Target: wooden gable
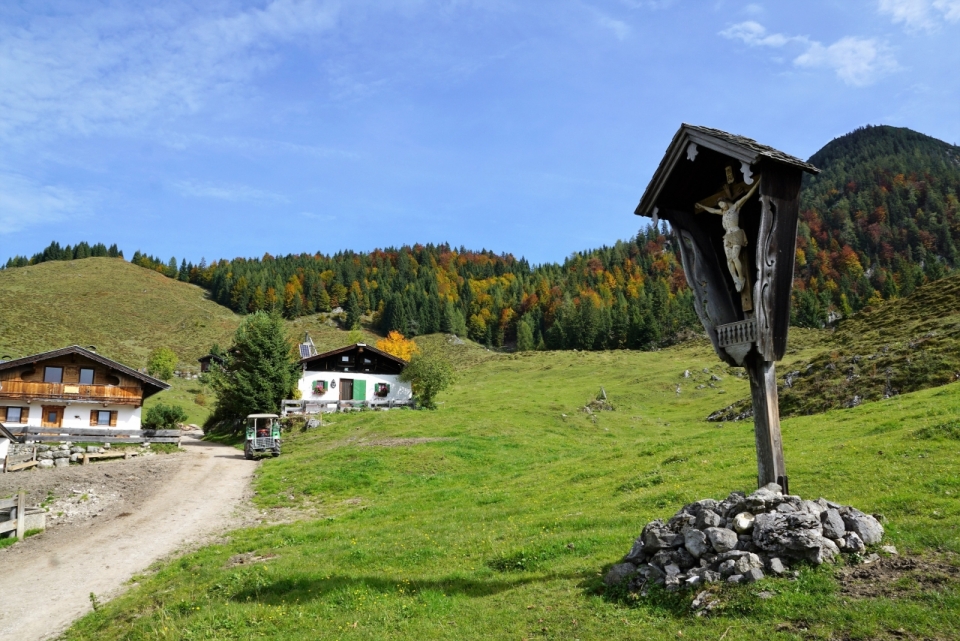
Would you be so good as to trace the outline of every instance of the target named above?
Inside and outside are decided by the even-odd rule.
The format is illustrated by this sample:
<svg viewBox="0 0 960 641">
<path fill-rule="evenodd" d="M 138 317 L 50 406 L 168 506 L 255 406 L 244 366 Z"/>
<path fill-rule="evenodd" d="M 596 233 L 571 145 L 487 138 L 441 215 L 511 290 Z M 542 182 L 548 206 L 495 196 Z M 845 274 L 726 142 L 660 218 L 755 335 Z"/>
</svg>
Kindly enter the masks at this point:
<svg viewBox="0 0 960 641">
<path fill-rule="evenodd" d="M 685 274 L 693 292 L 696 311 L 718 355 L 730 365 L 742 364 L 743 353 L 735 354 L 724 346 L 724 332 L 736 332 L 740 324 L 756 334 L 754 340 L 760 353 L 769 361 L 779 360 L 785 353 L 788 330 L 800 188 L 803 172 L 818 173 L 818 169 L 806 162 L 748 138 L 713 129 L 683 124 L 675 136 L 636 208 L 635 214 L 669 221 L 679 245 Z M 727 272 L 724 248 L 724 230 L 721 217 L 696 213 L 698 205 L 715 206 L 719 200 L 735 200 L 748 192 L 759 178 L 759 197 L 748 200 L 739 212 L 739 225 L 747 239 L 744 258 L 750 270 L 747 296 L 737 290 Z"/>
<path fill-rule="evenodd" d="M 407 365 L 406 361 L 368 345 L 359 343 L 354 345 L 315 355 L 301 360 L 306 371 L 343 372 L 364 373 L 388 375 L 399 375 Z"/>
<path fill-rule="evenodd" d="M 170 385 L 112 360 L 78 346 L 60 349 L 0 363 L 0 399 L 67 401 L 116 403 L 141 405 L 144 399 L 158 392 L 169 389 Z"/>
</svg>

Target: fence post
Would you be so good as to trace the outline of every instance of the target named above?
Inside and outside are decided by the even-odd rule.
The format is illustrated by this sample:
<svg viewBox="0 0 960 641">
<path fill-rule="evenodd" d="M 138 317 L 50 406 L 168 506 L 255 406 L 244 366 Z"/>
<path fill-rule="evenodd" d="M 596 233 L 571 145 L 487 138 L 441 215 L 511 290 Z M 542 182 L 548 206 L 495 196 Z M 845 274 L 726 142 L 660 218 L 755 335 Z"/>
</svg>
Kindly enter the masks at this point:
<svg viewBox="0 0 960 641">
<path fill-rule="evenodd" d="M 21 489 L 18 496 L 17 513 L 17 517 L 16 536 L 18 540 L 23 540 L 25 533 L 25 526 L 26 506 L 25 491 Z"/>
</svg>

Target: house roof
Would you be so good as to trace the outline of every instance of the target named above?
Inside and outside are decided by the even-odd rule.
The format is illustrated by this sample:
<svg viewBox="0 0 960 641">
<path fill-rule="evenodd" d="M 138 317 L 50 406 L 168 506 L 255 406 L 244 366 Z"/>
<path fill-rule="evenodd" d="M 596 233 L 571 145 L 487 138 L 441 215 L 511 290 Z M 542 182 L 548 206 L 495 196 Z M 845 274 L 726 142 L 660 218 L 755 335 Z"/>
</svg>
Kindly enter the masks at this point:
<svg viewBox="0 0 960 641">
<path fill-rule="evenodd" d="M 0 363 L 0 371 L 12 369 L 25 365 L 37 363 L 49 359 L 72 354 L 77 354 L 111 368 L 141 381 L 144 385 L 155 387 L 155 391 L 143 394 L 145 397 L 170 388 L 170 384 L 143 373 L 77 345 L 73 345 L 55 350 L 40 353 Z"/>
<path fill-rule="evenodd" d="M 719 130 L 683 123 L 675 135 L 643 195 L 635 211 L 635 215 L 652 216 L 661 192 L 679 162 L 687 158 L 691 143 L 733 158 L 749 166 L 764 160 L 792 166 L 813 174 L 819 173 L 819 169 L 809 163 L 751 139 Z"/>
<path fill-rule="evenodd" d="M 225 362 L 225 357 L 220 355 L 212 354 L 208 354 L 203 356 L 198 359 L 198 362 L 206 362 L 215 361 L 219 363 Z"/>
<path fill-rule="evenodd" d="M 363 348 L 365 350 L 373 353 L 383 358 L 394 361 L 402 366 L 408 365 L 407 361 L 369 345 L 362 343 L 358 343 L 347 346 L 301 359 L 301 363 L 307 363 L 338 355 Z"/>
</svg>

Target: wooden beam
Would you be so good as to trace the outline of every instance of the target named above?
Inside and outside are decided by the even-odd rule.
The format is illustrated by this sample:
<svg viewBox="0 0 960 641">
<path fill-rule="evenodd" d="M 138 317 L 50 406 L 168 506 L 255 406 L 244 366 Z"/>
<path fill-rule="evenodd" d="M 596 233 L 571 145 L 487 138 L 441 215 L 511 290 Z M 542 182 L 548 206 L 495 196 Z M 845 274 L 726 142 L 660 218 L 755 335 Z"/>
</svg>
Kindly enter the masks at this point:
<svg viewBox="0 0 960 641">
<path fill-rule="evenodd" d="M 38 461 L 34 460 L 9 466 L 8 471 L 13 472 L 22 470 L 30 468 L 38 465 Z"/>
<path fill-rule="evenodd" d="M 8 521 L 0 522 L 0 534 L 5 533 L 10 531 L 14 531 L 18 529 L 18 523 L 19 519 L 13 519 Z"/>
<path fill-rule="evenodd" d="M 775 362 L 766 361 L 755 350 L 746 356 L 744 364 L 749 376 L 753 405 L 758 471 L 758 488 L 770 483 L 778 483 L 785 494 L 789 491 L 783 452 L 776 382 Z"/>
<path fill-rule="evenodd" d="M 110 452 L 112 453 L 96 454 L 84 454 L 82 464 L 86 464 L 92 460 L 110 459 L 117 458 L 124 458 L 128 455 L 123 452 Z"/>
<path fill-rule="evenodd" d="M 25 491 L 21 489 L 18 495 L 17 520 L 16 535 L 17 539 L 22 541 L 25 535 L 26 509 Z"/>
</svg>

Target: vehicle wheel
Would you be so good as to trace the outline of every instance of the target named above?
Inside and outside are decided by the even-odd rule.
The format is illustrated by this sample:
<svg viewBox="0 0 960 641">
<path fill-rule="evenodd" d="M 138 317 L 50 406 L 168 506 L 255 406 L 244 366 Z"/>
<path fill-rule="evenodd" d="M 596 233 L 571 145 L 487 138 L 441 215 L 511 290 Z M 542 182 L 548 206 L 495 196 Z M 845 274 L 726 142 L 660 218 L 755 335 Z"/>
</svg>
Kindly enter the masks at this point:
<svg viewBox="0 0 960 641">
<path fill-rule="evenodd" d="M 244 449 L 244 455 L 246 460 L 253 460 L 254 456 L 253 455 L 252 449 L 250 448 L 249 444 L 245 444 Z"/>
<path fill-rule="evenodd" d="M 274 457 L 279 457 L 281 452 L 279 447 L 278 447 L 273 450 L 272 455 Z"/>
</svg>

